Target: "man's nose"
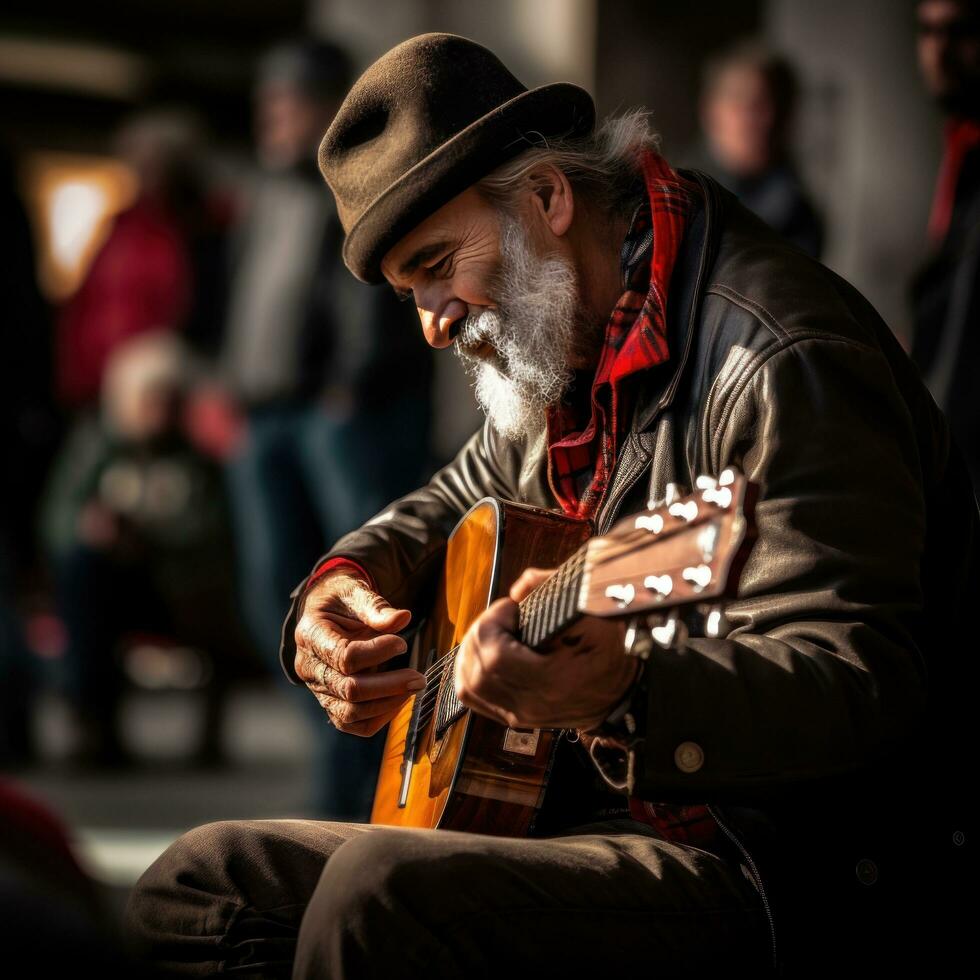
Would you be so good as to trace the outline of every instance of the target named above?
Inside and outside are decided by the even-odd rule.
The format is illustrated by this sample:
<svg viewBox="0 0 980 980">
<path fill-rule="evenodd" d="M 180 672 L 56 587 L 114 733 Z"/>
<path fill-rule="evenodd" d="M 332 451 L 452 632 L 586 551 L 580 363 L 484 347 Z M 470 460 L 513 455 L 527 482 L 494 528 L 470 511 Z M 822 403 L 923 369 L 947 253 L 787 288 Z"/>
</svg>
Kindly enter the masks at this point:
<svg viewBox="0 0 980 980">
<path fill-rule="evenodd" d="M 437 311 L 418 309 L 426 341 L 433 347 L 439 349 L 447 347 L 452 343 L 461 328 L 463 320 L 467 314 L 467 306 L 459 300 L 452 300 Z"/>
</svg>

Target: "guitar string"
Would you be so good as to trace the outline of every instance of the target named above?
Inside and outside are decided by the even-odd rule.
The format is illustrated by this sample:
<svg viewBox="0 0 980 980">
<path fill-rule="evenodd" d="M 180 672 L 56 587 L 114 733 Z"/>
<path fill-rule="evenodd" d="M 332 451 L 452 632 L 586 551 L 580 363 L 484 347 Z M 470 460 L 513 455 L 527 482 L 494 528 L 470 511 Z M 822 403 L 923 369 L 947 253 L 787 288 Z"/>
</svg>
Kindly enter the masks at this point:
<svg viewBox="0 0 980 980">
<path fill-rule="evenodd" d="M 438 700 L 438 695 L 441 689 L 441 676 L 440 683 L 434 686 L 429 686 L 430 680 L 443 673 L 450 659 L 454 658 L 462 644 L 457 644 L 430 666 L 425 672 L 426 682 L 426 688 L 422 690 L 420 706 L 418 713 L 420 725 L 424 723 L 431 715 L 430 707 L 434 707 L 434 702 Z M 522 605 L 529 602 L 532 598 L 540 600 L 544 595 L 539 589 L 544 589 L 548 584 L 558 580 L 561 570 L 555 574 L 522 600 Z M 568 566 L 565 578 L 571 572 L 579 557 L 578 553 L 560 567 Z M 537 608 L 529 604 L 526 608 L 530 615 L 534 614 Z M 556 600 L 561 598 L 562 592 L 558 591 L 555 595 L 547 598 Z M 581 569 L 575 568 L 573 572 L 577 573 Z M 584 560 L 584 552 L 580 557 Z"/>
<path fill-rule="evenodd" d="M 426 724 L 434 712 L 438 701 L 438 697 L 442 690 L 441 677 L 440 682 L 433 686 L 428 686 L 428 677 L 430 673 L 434 676 L 441 673 L 447 665 L 447 661 L 454 657 L 460 648 L 461 644 L 457 644 L 426 671 L 427 681 L 427 686 L 421 693 L 421 699 L 418 714 L 418 722 L 420 726 Z M 552 631 L 548 636 L 552 635 Z"/>
<path fill-rule="evenodd" d="M 560 567 L 559 571 L 526 596 L 520 605 L 531 615 L 535 614 L 538 607 L 533 604 L 535 600 L 541 600 L 544 593 L 539 590 L 544 589 L 551 582 L 558 579 L 562 569 L 578 562 L 580 552 L 576 554 Z M 460 645 L 458 644 L 432 664 L 426 671 L 426 675 L 437 672 L 445 663 L 458 650 Z M 585 556 L 582 552 L 580 558 L 584 561 Z M 581 569 L 575 569 L 576 573 Z"/>
<path fill-rule="evenodd" d="M 419 711 L 420 719 L 438 697 L 441 687 L 441 683 L 430 688 L 430 681 L 443 672 L 449 660 L 453 658 L 462 644 L 457 644 L 425 670 L 426 686 L 422 691 L 422 701 Z M 536 599 L 541 600 L 545 595 L 544 591 L 549 584 L 553 586 L 566 568 L 571 571 L 574 566 L 585 561 L 586 555 L 584 548 L 579 548 L 559 569 L 555 574 L 526 596 L 522 603 L 529 603 L 528 609 L 529 615 L 534 615 L 540 606 L 530 606 L 531 602 Z M 598 562 L 596 567 L 610 558 L 620 558 L 643 547 L 648 539 L 645 534 L 636 535 L 636 544 L 630 546 L 626 541 L 622 547 L 611 555 L 602 555 L 602 562 Z M 547 599 L 552 600 L 560 598 L 561 590 Z M 600 579 L 597 584 L 614 581 L 612 579 Z M 575 567 L 576 573 L 582 570 Z"/>
<path fill-rule="evenodd" d="M 584 564 L 585 552 L 577 552 L 569 560 L 564 563 L 557 572 L 525 597 L 520 604 L 528 614 L 528 618 L 537 613 L 540 603 L 544 596 L 546 588 L 549 584 L 557 581 L 562 572 L 567 566 L 570 573 L 573 565 L 578 564 L 580 559 Z M 444 666 L 446 661 L 458 651 L 460 644 L 458 644 L 427 668 L 426 675 L 435 674 Z M 558 599 L 561 595 L 561 590 L 553 597 L 548 595 L 548 599 Z M 576 573 L 582 569 L 574 568 Z"/>
<path fill-rule="evenodd" d="M 525 624 L 539 612 L 543 615 L 555 615 L 559 621 L 562 617 L 557 607 L 541 609 L 542 601 L 551 602 L 560 601 L 563 593 L 567 589 L 569 573 L 576 574 L 584 568 L 587 552 L 587 543 L 579 547 L 558 569 L 553 575 L 525 597 L 520 604 L 527 614 Z M 422 689 L 420 706 L 417 715 L 420 726 L 426 724 L 434 712 L 442 686 L 441 682 L 431 687 L 430 682 L 438 675 L 444 674 L 449 662 L 459 651 L 461 644 L 457 644 L 439 658 L 425 671 L 426 687 Z M 619 559 L 643 547 L 648 539 L 646 533 L 625 536 L 620 547 L 604 554 L 596 562 L 596 571 L 603 564 L 612 559 Z M 706 522 L 700 520 L 693 523 L 685 522 L 682 527 L 664 528 L 664 532 L 673 531 L 672 538 L 678 531 L 689 530 Z M 592 581 L 600 586 L 615 579 L 598 579 L 593 572 Z M 566 581 L 562 582 L 562 588 L 556 591 L 555 587 L 563 576 Z M 550 585 L 552 594 L 547 594 Z M 635 537 L 636 545 L 631 542 Z"/>
</svg>

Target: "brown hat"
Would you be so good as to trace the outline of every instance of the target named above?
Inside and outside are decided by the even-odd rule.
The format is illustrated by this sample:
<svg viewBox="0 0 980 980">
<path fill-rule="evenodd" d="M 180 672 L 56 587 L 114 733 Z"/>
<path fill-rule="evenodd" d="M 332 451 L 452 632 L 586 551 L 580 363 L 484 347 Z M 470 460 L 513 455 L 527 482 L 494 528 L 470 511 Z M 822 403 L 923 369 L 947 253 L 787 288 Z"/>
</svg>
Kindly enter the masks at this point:
<svg viewBox="0 0 980 980">
<path fill-rule="evenodd" d="M 428 33 L 403 41 L 369 67 L 353 86 L 323 138 L 318 154 L 319 168 L 333 192 L 346 237 L 342 253 L 347 267 L 360 279 L 371 284 L 384 281 L 379 265 L 387 251 L 425 218 L 483 176 L 543 138 L 588 134 L 595 125 L 595 106 L 587 91 L 571 83 L 554 83 L 529 90 L 513 76 L 490 50 L 464 37 L 444 33 Z"/>
</svg>

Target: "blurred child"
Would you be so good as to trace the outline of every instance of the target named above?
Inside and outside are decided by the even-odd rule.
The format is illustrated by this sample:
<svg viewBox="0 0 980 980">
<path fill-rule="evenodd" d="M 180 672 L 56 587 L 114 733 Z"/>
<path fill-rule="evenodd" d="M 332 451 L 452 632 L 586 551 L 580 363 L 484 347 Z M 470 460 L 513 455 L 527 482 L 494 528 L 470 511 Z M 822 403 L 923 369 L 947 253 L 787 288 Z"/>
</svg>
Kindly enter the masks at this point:
<svg viewBox="0 0 980 980">
<path fill-rule="evenodd" d="M 112 766 L 132 761 L 122 736 L 119 712 L 125 681 L 121 657 L 122 640 L 136 633 L 160 634 L 215 655 L 217 665 L 228 665 L 248 648 L 237 627 L 230 534 L 221 470 L 191 444 L 183 428 L 183 408 L 190 367 L 181 341 L 170 332 L 144 333 L 118 347 L 109 358 L 102 386 L 101 412 L 76 428 L 54 468 L 44 507 L 43 535 L 55 575 L 60 610 L 69 636 L 64 685 L 79 736 L 72 759 L 79 763 Z M 220 702 L 224 683 L 212 683 L 201 754 L 210 761 L 220 756 Z"/>
</svg>

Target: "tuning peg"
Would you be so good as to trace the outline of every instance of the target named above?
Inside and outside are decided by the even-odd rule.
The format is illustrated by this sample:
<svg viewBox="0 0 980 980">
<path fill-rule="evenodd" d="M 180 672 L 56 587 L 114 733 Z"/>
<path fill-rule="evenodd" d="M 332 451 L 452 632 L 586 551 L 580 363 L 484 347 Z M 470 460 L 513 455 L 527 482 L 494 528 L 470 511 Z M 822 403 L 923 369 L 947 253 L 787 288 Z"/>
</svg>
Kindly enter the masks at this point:
<svg viewBox="0 0 980 980">
<path fill-rule="evenodd" d="M 651 531 L 653 533 L 658 533 L 663 529 L 664 525 L 663 517 L 659 514 L 645 515 L 646 514 L 636 517 L 634 525 L 636 529 Z"/>
<path fill-rule="evenodd" d="M 719 477 L 718 482 L 720 486 L 728 486 L 734 483 L 736 476 L 734 469 L 729 467 L 722 471 Z"/>
<path fill-rule="evenodd" d="M 681 494 L 679 484 L 672 482 L 666 483 L 664 503 L 670 505 L 680 498 Z"/>
<path fill-rule="evenodd" d="M 700 564 L 696 566 L 690 566 L 683 569 L 681 577 L 692 585 L 692 590 L 696 593 L 701 592 L 712 581 L 712 571 L 710 566 L 705 564 Z"/>
<path fill-rule="evenodd" d="M 629 582 L 624 584 L 616 584 L 608 586 L 605 591 L 605 597 L 615 600 L 619 608 L 624 608 L 630 604 L 635 597 L 635 587 Z"/>
<path fill-rule="evenodd" d="M 675 609 L 667 618 L 662 625 L 654 627 L 650 630 L 651 638 L 662 647 L 667 649 L 674 646 L 680 646 L 687 640 L 689 633 L 687 626 L 682 620 Z"/>
<path fill-rule="evenodd" d="M 656 593 L 659 601 L 665 598 L 673 591 L 673 581 L 670 575 L 666 573 L 662 575 L 654 575 L 646 576 L 643 583 L 645 588 Z"/>
<path fill-rule="evenodd" d="M 722 638 L 728 635 L 731 628 L 731 624 L 722 607 L 718 606 L 706 606 L 704 613 L 704 631 L 706 636 L 712 638 Z"/>
<path fill-rule="evenodd" d="M 704 474 L 698 476 L 696 479 L 696 487 L 700 490 L 714 489 L 717 485 L 718 481 L 713 477 L 709 475 Z"/>
<path fill-rule="evenodd" d="M 732 499 L 732 490 L 728 487 L 723 487 L 719 488 L 713 487 L 703 489 L 702 498 L 705 502 L 714 504 L 723 509 L 727 508 L 731 505 Z"/>
<path fill-rule="evenodd" d="M 654 644 L 650 628 L 647 625 L 645 617 L 635 616 L 628 621 L 624 644 L 624 648 L 627 655 L 636 657 L 643 660 L 647 660 Z"/>
</svg>

